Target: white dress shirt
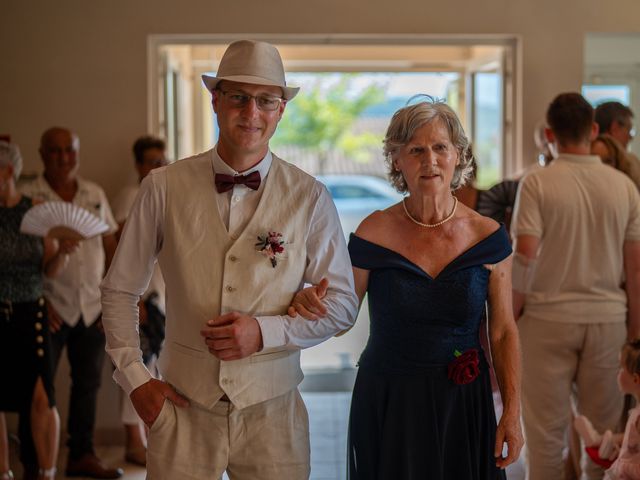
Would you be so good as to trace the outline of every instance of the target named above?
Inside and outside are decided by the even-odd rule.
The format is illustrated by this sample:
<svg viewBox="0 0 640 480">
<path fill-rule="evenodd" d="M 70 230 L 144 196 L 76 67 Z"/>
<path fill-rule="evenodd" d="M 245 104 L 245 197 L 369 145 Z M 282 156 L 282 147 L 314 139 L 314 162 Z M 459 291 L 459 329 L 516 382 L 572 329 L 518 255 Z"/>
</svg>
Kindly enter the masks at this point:
<svg viewBox="0 0 640 480">
<path fill-rule="evenodd" d="M 104 274 L 105 264 L 105 254 L 101 235 L 80 242 L 79 250 L 71 255 L 65 268 L 54 278 L 44 278 L 44 292 L 47 299 L 67 325 L 74 327 L 82 316 L 84 325 L 89 326 L 94 322 L 101 312 L 100 293 L 99 287 Z M 99 217 L 109 225 L 109 231 L 104 235 L 116 233 L 117 227 L 104 191 L 97 184 L 77 177 L 78 191 L 71 202 L 89 211 Z M 21 186 L 21 191 L 26 195 L 41 201 L 64 201 L 52 188 L 41 174 L 36 179 Z"/>
<path fill-rule="evenodd" d="M 121 190 L 113 203 L 113 213 L 116 221 L 120 224 L 124 224 L 131 210 L 140 189 L 140 184 L 130 185 Z M 142 299 L 146 301 L 152 293 L 157 294 L 157 306 L 163 314 L 165 311 L 165 285 L 159 265 L 156 263 L 155 267 L 146 292 L 142 295 Z"/>
<path fill-rule="evenodd" d="M 306 348 L 316 345 L 353 324 L 357 315 L 358 301 L 355 294 L 351 265 L 336 209 L 326 188 L 317 181 L 321 193 L 312 213 L 307 244 L 307 264 L 303 280 L 308 283 L 318 283 L 323 278 L 328 278 L 330 287 L 324 300 L 328 313 L 326 317 L 316 322 L 306 320 L 299 316 L 294 318 L 285 315 L 256 317 L 262 332 L 264 348 Z M 103 316 L 105 324 L 132 325 L 137 321 L 137 298 L 145 291 L 156 259 L 162 247 L 166 196 L 166 169 L 162 167 L 152 171 L 143 181 L 136 201 L 129 216 L 113 263 L 102 285 L 103 297 Z M 256 166 L 242 173 L 260 172 L 262 181 L 259 188 L 254 191 L 244 185 L 235 185 L 231 191 L 215 194 L 221 218 L 232 237 L 237 237 L 247 224 L 257 208 L 272 161 L 270 151 Z M 134 328 L 106 329 L 108 350 L 118 370 L 125 370 L 134 363 L 139 364 L 134 373 L 130 368 L 127 376 L 131 390 L 149 380 L 150 374 L 141 371 L 137 346 L 138 339 Z M 214 172 L 233 175 L 239 174 L 225 163 L 213 148 L 211 161 Z M 136 228 L 135 234 L 127 235 L 128 228 Z"/>
</svg>

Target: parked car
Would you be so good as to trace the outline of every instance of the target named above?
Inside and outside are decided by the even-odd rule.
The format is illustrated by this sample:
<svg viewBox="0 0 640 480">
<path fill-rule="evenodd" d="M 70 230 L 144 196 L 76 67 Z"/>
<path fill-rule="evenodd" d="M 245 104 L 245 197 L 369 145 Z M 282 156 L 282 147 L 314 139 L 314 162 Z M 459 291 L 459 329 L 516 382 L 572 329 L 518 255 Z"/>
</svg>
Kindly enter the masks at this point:
<svg viewBox="0 0 640 480">
<path fill-rule="evenodd" d="M 321 182 L 326 185 L 336 206 L 344 233 L 347 238 L 351 232 L 354 232 L 362 220 L 375 210 L 382 210 L 400 201 L 402 197 L 387 181 L 379 177 L 362 175 L 323 175 L 315 177 Z"/>
</svg>

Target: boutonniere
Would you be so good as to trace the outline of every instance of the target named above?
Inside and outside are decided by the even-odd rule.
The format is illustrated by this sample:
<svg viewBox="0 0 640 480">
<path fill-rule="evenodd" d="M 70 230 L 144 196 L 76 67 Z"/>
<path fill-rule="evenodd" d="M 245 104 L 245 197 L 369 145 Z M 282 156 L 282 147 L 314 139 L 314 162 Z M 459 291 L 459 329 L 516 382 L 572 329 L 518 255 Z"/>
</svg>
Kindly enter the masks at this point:
<svg viewBox="0 0 640 480">
<path fill-rule="evenodd" d="M 470 383 L 479 375 L 479 364 L 478 349 L 470 349 L 462 353 L 457 350 L 453 353 L 455 358 L 448 366 L 448 378 L 458 385 L 462 385 Z"/>
<path fill-rule="evenodd" d="M 284 242 L 282 234 L 280 233 L 270 231 L 264 236 L 257 236 L 258 241 L 255 245 L 257 250 L 269 259 L 273 268 L 275 268 L 277 264 L 277 260 L 284 252 Z"/>
</svg>

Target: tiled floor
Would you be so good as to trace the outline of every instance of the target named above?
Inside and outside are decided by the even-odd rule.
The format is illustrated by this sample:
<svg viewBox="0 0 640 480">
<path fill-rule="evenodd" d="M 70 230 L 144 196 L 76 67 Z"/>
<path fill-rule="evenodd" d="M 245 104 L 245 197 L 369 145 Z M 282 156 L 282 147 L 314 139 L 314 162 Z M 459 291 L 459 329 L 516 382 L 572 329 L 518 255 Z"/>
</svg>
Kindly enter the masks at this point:
<svg viewBox="0 0 640 480">
<path fill-rule="evenodd" d="M 346 478 L 346 446 L 348 413 L 351 394 L 346 392 L 328 393 L 318 393 L 304 392 L 303 396 L 309 412 L 311 445 L 312 480 L 341 480 Z M 119 465 L 125 469 L 124 480 L 145 480 L 145 470 L 123 462 L 124 450 L 122 446 L 99 447 L 98 454 L 107 465 Z M 524 480 L 524 472 L 521 460 L 507 470 L 507 476 L 509 480 Z M 56 478 L 61 479 L 68 478 L 63 475 L 66 452 L 61 452 L 59 469 L 62 473 Z M 14 467 L 18 463 L 13 461 Z"/>
<path fill-rule="evenodd" d="M 351 394 L 346 392 L 336 393 L 303 393 L 303 397 L 307 406 L 310 422 L 311 456 L 311 479 L 317 480 L 342 479 L 346 478 L 346 448 L 348 416 Z"/>
</svg>

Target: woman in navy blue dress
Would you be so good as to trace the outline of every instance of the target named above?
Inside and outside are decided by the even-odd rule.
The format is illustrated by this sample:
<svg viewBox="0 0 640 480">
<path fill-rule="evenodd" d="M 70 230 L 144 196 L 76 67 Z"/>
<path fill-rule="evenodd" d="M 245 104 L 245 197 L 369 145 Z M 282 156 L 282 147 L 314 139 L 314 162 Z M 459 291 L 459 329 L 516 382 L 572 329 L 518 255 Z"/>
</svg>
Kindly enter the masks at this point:
<svg viewBox="0 0 640 480">
<path fill-rule="evenodd" d="M 361 301 L 368 292 L 371 325 L 369 340 L 361 357 L 351 405 L 348 448 L 348 477 L 353 480 L 373 479 L 484 480 L 505 479 L 504 468 L 518 458 L 523 441 L 520 424 L 520 354 L 517 330 L 511 310 L 511 248 L 505 227 L 459 203 L 452 192 L 464 183 L 473 162 L 462 126 L 453 111 L 444 103 L 430 101 L 404 107 L 394 114 L 383 144 L 391 182 L 399 192 L 408 193 L 403 202 L 368 216 L 351 236 L 349 245 L 357 295 Z M 489 334 L 492 357 L 500 387 L 504 409 L 500 422 L 496 424 L 488 366 L 479 341 L 479 329 L 487 303 L 489 308 Z M 307 317 L 324 311 L 315 286 L 298 293 L 292 306 Z"/>
</svg>

